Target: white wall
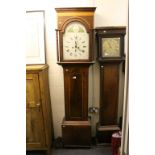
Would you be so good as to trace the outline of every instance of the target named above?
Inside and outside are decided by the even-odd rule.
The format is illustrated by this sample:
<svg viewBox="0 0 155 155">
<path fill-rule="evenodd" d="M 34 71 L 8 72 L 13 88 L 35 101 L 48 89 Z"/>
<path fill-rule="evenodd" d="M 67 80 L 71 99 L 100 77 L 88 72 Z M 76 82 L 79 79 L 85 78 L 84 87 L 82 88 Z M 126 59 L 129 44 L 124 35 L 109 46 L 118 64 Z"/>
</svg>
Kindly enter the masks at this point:
<svg viewBox="0 0 155 155">
<path fill-rule="evenodd" d="M 57 25 L 56 13 L 54 8 L 57 7 L 79 7 L 83 6 L 88 7 L 96 7 L 95 18 L 94 23 L 95 27 L 100 26 L 127 26 L 127 16 L 128 0 L 27 0 L 26 9 L 27 10 L 45 10 L 46 38 L 46 53 L 47 63 L 49 66 L 49 78 L 50 90 L 51 100 L 53 115 L 54 130 L 55 138 L 59 136 L 61 136 L 61 123 L 64 116 L 64 94 L 63 75 L 63 71 L 61 66 L 57 65 L 56 54 L 56 35 L 55 30 L 57 27 L 56 23 Z M 91 67 L 90 68 L 89 73 L 90 77 L 89 82 L 89 106 L 99 106 L 99 71 L 98 64 L 97 62 Z M 92 122 L 93 126 L 92 130 L 92 134 L 95 135 L 95 125 L 98 120 L 98 114 L 94 114 L 92 118 Z"/>
</svg>

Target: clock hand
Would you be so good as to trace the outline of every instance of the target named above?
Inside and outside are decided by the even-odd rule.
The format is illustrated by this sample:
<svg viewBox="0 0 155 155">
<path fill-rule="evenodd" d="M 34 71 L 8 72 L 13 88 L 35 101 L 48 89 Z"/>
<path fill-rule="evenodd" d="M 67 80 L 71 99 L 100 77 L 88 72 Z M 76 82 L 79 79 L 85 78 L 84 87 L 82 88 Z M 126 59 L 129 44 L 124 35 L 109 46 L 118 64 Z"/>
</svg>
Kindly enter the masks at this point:
<svg viewBox="0 0 155 155">
<path fill-rule="evenodd" d="M 77 44 L 75 40 L 75 48 L 77 48 Z"/>
<path fill-rule="evenodd" d="M 79 51 L 84 52 L 82 53 L 86 52 L 83 50 L 78 47 L 77 47 Z"/>
<path fill-rule="evenodd" d="M 77 45 L 75 40 L 75 42 L 75 53 L 76 51 Z"/>
</svg>

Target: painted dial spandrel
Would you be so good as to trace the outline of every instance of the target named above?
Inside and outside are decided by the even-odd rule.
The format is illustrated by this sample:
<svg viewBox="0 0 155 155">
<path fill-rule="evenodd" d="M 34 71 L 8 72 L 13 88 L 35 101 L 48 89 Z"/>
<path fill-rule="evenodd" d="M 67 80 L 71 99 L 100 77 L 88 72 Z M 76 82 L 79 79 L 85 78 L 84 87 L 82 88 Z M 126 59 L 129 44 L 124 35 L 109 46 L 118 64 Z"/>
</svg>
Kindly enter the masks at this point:
<svg viewBox="0 0 155 155">
<path fill-rule="evenodd" d="M 120 55 L 120 38 L 102 38 L 102 57 L 119 57 Z"/>
<path fill-rule="evenodd" d="M 72 22 L 66 27 L 65 32 L 63 35 L 63 59 L 66 60 L 82 60 L 89 59 L 89 34 L 88 34 L 84 25 L 79 22 Z"/>
</svg>

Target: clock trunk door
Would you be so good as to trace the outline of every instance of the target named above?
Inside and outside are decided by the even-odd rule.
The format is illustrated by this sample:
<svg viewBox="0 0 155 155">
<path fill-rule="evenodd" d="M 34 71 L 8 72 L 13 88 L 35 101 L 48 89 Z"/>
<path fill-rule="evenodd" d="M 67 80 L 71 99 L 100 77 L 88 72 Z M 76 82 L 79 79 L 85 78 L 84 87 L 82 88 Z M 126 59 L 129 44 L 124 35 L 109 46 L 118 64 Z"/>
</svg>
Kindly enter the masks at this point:
<svg viewBox="0 0 155 155">
<path fill-rule="evenodd" d="M 117 123 L 117 113 L 118 99 L 119 81 L 119 64 L 115 63 L 111 64 L 108 63 L 101 66 L 100 78 L 101 80 L 101 86 L 100 103 L 100 124 L 103 125 L 116 125 Z"/>
<path fill-rule="evenodd" d="M 65 91 L 65 104 L 66 104 L 65 108 L 66 116 L 66 120 L 87 120 L 88 116 L 87 117 L 88 109 L 88 91 L 87 87 L 88 83 L 88 68 L 86 67 L 82 68 L 77 66 L 76 67 L 68 66 L 69 67 L 64 67 L 64 73 Z"/>
</svg>

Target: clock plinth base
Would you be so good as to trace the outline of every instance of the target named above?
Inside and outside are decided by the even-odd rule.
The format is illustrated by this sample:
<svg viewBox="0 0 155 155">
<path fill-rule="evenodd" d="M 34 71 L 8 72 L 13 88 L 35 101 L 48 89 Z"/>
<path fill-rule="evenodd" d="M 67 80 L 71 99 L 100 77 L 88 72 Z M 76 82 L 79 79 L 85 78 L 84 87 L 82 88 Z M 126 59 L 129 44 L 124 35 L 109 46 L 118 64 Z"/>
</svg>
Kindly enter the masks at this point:
<svg viewBox="0 0 155 155">
<path fill-rule="evenodd" d="M 62 135 L 64 147 L 90 147 L 91 145 L 91 126 L 90 121 L 67 121 L 64 119 L 62 123 Z"/>
<path fill-rule="evenodd" d="M 112 134 L 115 132 L 120 130 L 121 129 L 117 126 L 119 125 L 110 125 L 100 126 L 99 123 L 97 123 L 96 128 L 96 133 L 97 143 L 99 143 L 110 144 L 111 142 Z"/>
</svg>

